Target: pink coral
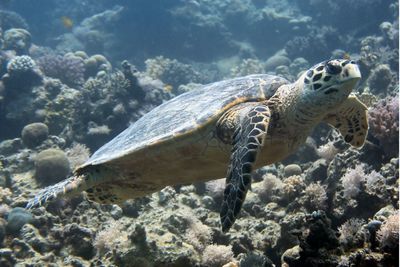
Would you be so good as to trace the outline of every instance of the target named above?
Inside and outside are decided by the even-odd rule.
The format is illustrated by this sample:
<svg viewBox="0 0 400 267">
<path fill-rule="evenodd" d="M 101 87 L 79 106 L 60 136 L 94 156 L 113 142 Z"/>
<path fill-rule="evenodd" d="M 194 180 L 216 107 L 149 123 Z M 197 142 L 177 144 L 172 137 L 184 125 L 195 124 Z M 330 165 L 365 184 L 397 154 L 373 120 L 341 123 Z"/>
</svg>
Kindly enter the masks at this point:
<svg viewBox="0 0 400 267">
<path fill-rule="evenodd" d="M 370 129 L 372 134 L 379 142 L 387 156 L 390 157 L 394 156 L 398 151 L 399 146 L 399 142 L 398 138 L 399 134 L 399 108 L 398 95 L 396 95 L 379 101 L 376 105 L 369 110 L 369 121 Z"/>
</svg>

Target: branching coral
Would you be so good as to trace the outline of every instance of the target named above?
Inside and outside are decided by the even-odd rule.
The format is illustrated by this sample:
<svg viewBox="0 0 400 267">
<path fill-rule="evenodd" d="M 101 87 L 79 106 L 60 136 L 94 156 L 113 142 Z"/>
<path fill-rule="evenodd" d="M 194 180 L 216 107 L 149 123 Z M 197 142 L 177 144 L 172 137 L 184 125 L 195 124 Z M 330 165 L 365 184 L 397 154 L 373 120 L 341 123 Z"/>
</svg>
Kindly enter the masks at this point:
<svg viewBox="0 0 400 267">
<path fill-rule="evenodd" d="M 283 184 L 283 183 L 279 178 L 272 174 L 267 174 L 263 176 L 263 178 L 262 187 L 257 190 L 256 190 L 259 196 L 262 200 L 267 201 L 271 200 L 278 192 L 276 191 L 282 190 Z"/>
<path fill-rule="evenodd" d="M 339 151 L 340 150 L 336 148 L 334 144 L 335 143 L 331 141 L 318 147 L 316 151 L 318 156 L 319 156 L 324 159 L 328 162 L 331 162 L 336 155 Z"/>
<path fill-rule="evenodd" d="M 214 200 L 218 200 L 222 198 L 225 187 L 225 178 L 221 179 L 219 179 L 206 182 L 205 187 L 206 185 L 206 190 L 207 194 L 211 196 Z"/>
<path fill-rule="evenodd" d="M 389 216 L 385 222 L 383 224 L 378 232 L 377 231 L 377 236 L 380 243 L 381 248 L 386 251 L 387 250 L 391 251 L 398 252 L 399 242 L 399 213 L 397 210 L 393 215 Z"/>
<path fill-rule="evenodd" d="M 71 147 L 70 148 L 66 150 L 66 154 L 70 163 L 70 165 L 72 170 L 82 164 L 89 158 L 90 154 L 90 150 L 83 144 L 77 143 L 73 143 Z"/>
<path fill-rule="evenodd" d="M 327 197 L 326 191 L 324 186 L 323 186 L 319 183 L 311 183 L 305 188 L 304 192 L 304 196 L 301 198 L 304 206 L 311 212 L 311 211 L 325 209 L 327 203 L 326 202 L 328 198 Z"/>
<path fill-rule="evenodd" d="M 346 222 L 341 226 L 340 226 L 338 230 L 340 234 L 339 238 L 339 242 L 347 249 L 349 249 L 353 247 L 361 247 L 364 242 L 366 238 L 365 232 L 364 232 L 362 227 L 365 222 L 361 219 L 353 218 Z"/>
<path fill-rule="evenodd" d="M 372 135 L 378 140 L 384 151 L 389 158 L 397 154 L 399 146 L 399 138 L 398 140 L 399 132 L 399 96 L 397 95 L 379 101 L 376 105 L 369 110 L 369 124 Z"/>
<path fill-rule="evenodd" d="M 283 185 L 282 189 L 283 195 L 285 199 L 291 201 L 297 197 L 298 197 L 301 192 L 305 189 L 305 185 L 303 177 L 299 175 L 294 175 L 287 178 L 283 181 Z"/>
<path fill-rule="evenodd" d="M 353 169 L 348 169 L 344 176 L 341 178 L 343 187 L 344 197 L 349 199 L 357 196 L 361 190 L 362 183 L 366 180 L 365 179 L 364 165 L 358 165 Z"/>
</svg>

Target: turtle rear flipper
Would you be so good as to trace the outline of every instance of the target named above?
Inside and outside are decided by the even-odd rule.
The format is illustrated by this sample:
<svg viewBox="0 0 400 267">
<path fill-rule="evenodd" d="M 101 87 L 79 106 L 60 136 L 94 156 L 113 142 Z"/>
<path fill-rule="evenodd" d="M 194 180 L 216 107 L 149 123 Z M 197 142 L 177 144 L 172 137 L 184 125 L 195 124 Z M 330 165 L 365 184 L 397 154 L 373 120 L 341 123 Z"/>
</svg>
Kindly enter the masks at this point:
<svg viewBox="0 0 400 267">
<path fill-rule="evenodd" d="M 83 187 L 84 180 L 82 176 L 72 176 L 72 177 L 53 185 L 47 187 L 41 190 L 35 197 L 28 201 L 26 208 L 31 209 L 39 207 L 48 202 L 63 195 L 72 195 L 81 192 L 81 188 Z"/>
<path fill-rule="evenodd" d="M 38 207 L 54 199 L 62 196 L 69 197 L 80 193 L 83 191 L 106 182 L 112 182 L 113 178 L 118 179 L 118 177 L 113 170 L 107 167 L 103 166 L 89 165 L 79 172 L 65 180 L 53 185 L 47 187 L 43 189 L 32 199 L 28 201 L 26 208 L 30 209 Z"/>
<path fill-rule="evenodd" d="M 228 231 L 233 224 L 237 216 L 240 211 L 248 190 L 251 184 L 251 173 L 258 153 L 264 143 L 270 119 L 270 112 L 268 106 L 258 103 L 247 103 L 243 104 L 244 108 L 236 111 L 236 116 L 239 116 L 238 124 L 233 135 L 233 146 L 230 163 L 226 180 L 226 187 L 224 193 L 224 198 L 220 214 L 223 233 Z"/>
<path fill-rule="evenodd" d="M 368 128 L 367 112 L 367 108 L 355 95 L 350 95 L 344 102 L 343 104 L 339 106 L 335 113 L 331 113 L 327 115 L 324 119 L 324 121 L 339 130 L 345 141 L 355 147 L 362 147 L 364 143 L 367 136 Z"/>
</svg>

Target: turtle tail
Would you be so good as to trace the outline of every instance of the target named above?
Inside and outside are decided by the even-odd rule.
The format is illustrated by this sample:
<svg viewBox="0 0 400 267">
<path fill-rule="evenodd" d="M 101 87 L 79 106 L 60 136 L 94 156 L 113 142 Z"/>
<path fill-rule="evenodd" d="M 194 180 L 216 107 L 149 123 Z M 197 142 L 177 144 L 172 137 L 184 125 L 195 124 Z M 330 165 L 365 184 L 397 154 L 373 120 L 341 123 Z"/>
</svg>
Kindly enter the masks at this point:
<svg viewBox="0 0 400 267">
<path fill-rule="evenodd" d="M 33 198 L 29 200 L 26 206 L 27 209 L 31 209 L 39 207 L 48 202 L 62 196 L 71 196 L 81 192 L 87 188 L 88 188 L 87 179 L 85 179 L 85 175 L 78 175 L 76 176 L 72 176 L 56 184 L 47 187 L 43 189 Z"/>
</svg>

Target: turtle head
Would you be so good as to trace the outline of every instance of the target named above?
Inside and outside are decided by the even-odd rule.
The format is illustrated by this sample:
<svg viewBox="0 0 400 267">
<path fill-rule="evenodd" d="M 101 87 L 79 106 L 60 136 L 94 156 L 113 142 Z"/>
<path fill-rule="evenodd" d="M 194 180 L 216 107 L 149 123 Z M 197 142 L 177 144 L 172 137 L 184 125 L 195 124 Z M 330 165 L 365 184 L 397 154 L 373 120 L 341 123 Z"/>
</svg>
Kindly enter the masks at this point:
<svg viewBox="0 0 400 267">
<path fill-rule="evenodd" d="M 361 77 L 361 74 L 357 65 L 354 61 L 345 59 L 334 59 L 319 63 L 311 68 L 302 75 L 301 76 L 298 81 L 303 88 L 303 91 L 307 97 L 324 104 L 325 107 L 333 107 L 343 102 L 349 95 Z"/>
</svg>

